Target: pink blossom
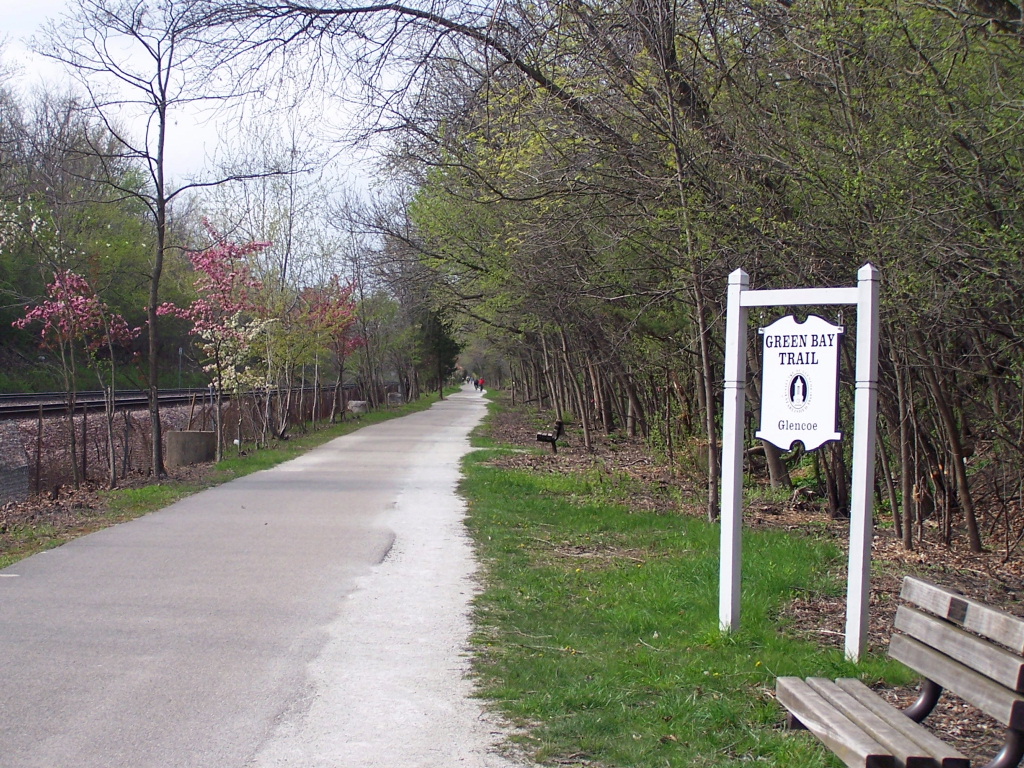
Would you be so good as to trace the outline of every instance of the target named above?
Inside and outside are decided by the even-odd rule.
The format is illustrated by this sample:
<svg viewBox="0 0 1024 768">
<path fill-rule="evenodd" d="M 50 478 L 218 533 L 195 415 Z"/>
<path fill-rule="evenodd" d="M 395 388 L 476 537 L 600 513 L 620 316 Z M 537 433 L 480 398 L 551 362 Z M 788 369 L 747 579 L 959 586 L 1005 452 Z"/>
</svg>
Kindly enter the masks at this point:
<svg viewBox="0 0 1024 768">
<path fill-rule="evenodd" d="M 213 370 L 220 386 L 225 367 L 241 364 L 250 343 L 251 329 L 238 320 L 245 313 L 256 314 L 257 308 L 255 294 L 263 285 L 253 278 L 245 261 L 246 257 L 268 247 L 269 243 L 255 242 L 239 244 L 225 240 L 208 222 L 204 222 L 215 244 L 209 248 L 189 254 L 196 274 L 194 284 L 198 297 L 187 307 L 178 307 L 171 303 L 165 303 L 156 310 L 158 315 L 179 317 L 192 323 L 189 334 L 199 338 L 205 354 L 214 361 Z M 234 360 L 226 359 L 233 354 L 239 359 Z"/>
<path fill-rule="evenodd" d="M 93 291 L 85 278 L 69 270 L 58 270 L 46 290 L 49 299 L 33 307 L 27 307 L 25 316 L 13 322 L 14 326 L 23 329 L 35 322 L 42 323 L 41 337 L 44 347 L 55 347 L 79 341 L 92 353 L 109 344 L 128 344 L 140 333 L 140 328 L 130 328 L 122 315 L 111 312 L 109 308 Z"/>
<path fill-rule="evenodd" d="M 329 337 L 331 345 L 339 356 L 344 357 L 365 344 L 364 340 L 352 333 L 356 318 L 356 309 L 353 295 L 355 287 L 353 283 L 343 284 L 337 275 L 333 275 L 326 285 L 316 288 L 306 288 L 302 294 L 308 319 L 312 326 Z"/>
</svg>

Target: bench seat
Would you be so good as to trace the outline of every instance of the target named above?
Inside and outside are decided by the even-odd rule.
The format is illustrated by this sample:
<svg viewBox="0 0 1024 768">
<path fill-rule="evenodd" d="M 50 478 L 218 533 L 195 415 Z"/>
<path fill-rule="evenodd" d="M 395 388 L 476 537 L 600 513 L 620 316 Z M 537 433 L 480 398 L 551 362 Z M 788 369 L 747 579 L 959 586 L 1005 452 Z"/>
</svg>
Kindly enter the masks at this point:
<svg viewBox="0 0 1024 768">
<path fill-rule="evenodd" d="M 785 677 L 777 679 L 777 699 L 789 712 L 789 726 L 809 729 L 850 768 L 970 768 L 971 761 L 919 723 L 927 717 L 946 690 L 1003 724 L 1007 730 L 1003 748 L 984 768 L 1017 768 L 1024 754 L 1024 620 L 937 585 L 912 577 L 905 577 L 901 593 L 904 604 L 899 607 L 894 620 L 895 633 L 890 640 L 889 655 L 921 675 L 923 682 L 918 700 L 904 711 L 894 708 L 858 680 Z"/>
<path fill-rule="evenodd" d="M 833 681 L 823 678 L 782 677 L 777 680 L 777 698 L 790 712 L 790 727 L 808 729 L 851 768 L 970 768 L 970 760 L 884 700 L 859 680 L 846 678 Z"/>
<path fill-rule="evenodd" d="M 552 453 L 557 453 L 557 441 L 563 437 L 565 433 L 564 428 L 564 424 L 562 420 L 557 420 L 554 424 L 551 432 L 541 432 L 537 433 L 537 441 L 547 443 L 551 445 Z"/>
</svg>

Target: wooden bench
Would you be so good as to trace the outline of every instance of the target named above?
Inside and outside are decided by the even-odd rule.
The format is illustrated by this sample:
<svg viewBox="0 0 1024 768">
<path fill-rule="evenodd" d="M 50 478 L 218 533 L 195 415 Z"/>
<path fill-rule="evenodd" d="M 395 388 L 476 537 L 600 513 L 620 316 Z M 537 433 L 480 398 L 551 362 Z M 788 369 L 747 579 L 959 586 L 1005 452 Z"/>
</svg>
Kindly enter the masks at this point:
<svg viewBox="0 0 1024 768">
<path fill-rule="evenodd" d="M 1007 728 L 1004 747 L 985 768 L 1011 768 L 1019 764 L 1024 753 L 1024 627 L 1023 620 L 918 578 L 906 577 L 900 594 L 905 603 L 899 607 L 895 619 L 896 634 L 890 640 L 889 654 L 924 677 L 918 700 L 904 711 L 892 707 L 859 680 L 785 677 L 777 679 L 777 700 L 787 708 L 790 727 L 808 729 L 850 767 L 876 768 L 940 766 L 944 768 L 969 768 L 971 761 L 919 724 L 934 708 L 945 688 L 1002 723 Z"/>
<path fill-rule="evenodd" d="M 552 453 L 557 454 L 557 441 L 564 436 L 564 424 L 562 420 L 556 420 L 552 429 L 550 432 L 538 432 L 536 438 L 538 442 L 544 442 L 551 444 Z"/>
</svg>

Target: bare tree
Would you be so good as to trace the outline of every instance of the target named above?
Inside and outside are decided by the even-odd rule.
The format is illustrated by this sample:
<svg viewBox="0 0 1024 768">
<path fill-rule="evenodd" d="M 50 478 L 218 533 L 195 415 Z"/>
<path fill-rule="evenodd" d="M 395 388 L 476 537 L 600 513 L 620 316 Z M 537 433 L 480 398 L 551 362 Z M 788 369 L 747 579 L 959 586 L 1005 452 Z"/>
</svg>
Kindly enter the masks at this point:
<svg viewBox="0 0 1024 768">
<path fill-rule="evenodd" d="M 195 20 L 204 3 L 199 0 L 78 0 L 69 13 L 47 24 L 33 43 L 38 52 L 65 65 L 87 95 L 87 108 L 97 115 L 114 140 L 113 145 L 91 145 L 86 151 L 112 168 L 127 161 L 140 168 L 146 176 L 136 186 L 125 183 L 123 174 L 107 174 L 112 199 L 134 198 L 147 208 L 155 229 L 155 246 L 151 261 L 147 307 L 149 408 L 152 422 L 152 462 L 155 475 L 165 474 L 158 398 L 160 339 L 157 309 L 161 300 L 161 278 L 170 248 L 168 225 L 171 204 L 189 190 L 221 184 L 239 177 L 174 183 L 169 174 L 167 147 L 168 136 L 177 117 L 199 102 L 222 101 L 238 94 L 212 88 L 209 62 L 203 58 L 208 51 Z M 270 172 L 244 174 L 248 177 L 275 174 Z"/>
</svg>

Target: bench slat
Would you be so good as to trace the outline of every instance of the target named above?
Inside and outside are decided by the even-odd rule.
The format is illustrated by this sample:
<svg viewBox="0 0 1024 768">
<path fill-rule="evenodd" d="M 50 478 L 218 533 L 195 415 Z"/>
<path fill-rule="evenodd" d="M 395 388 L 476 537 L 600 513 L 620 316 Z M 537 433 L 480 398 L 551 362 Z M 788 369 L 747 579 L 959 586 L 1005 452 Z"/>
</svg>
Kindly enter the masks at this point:
<svg viewBox="0 0 1024 768">
<path fill-rule="evenodd" d="M 1024 654 L 1024 620 L 965 597 L 953 591 L 913 577 L 904 577 L 901 598 L 930 612 L 952 621 L 971 631 L 1002 644 L 1018 654 Z"/>
<path fill-rule="evenodd" d="M 893 755 L 897 764 L 906 768 L 936 768 L 938 762 L 919 744 L 894 727 L 885 719 L 856 699 L 831 680 L 823 678 L 807 678 L 808 685 L 853 722 L 867 733 Z"/>
<path fill-rule="evenodd" d="M 776 686 L 777 698 L 802 724 L 842 760 L 849 768 L 896 768 L 894 757 L 886 749 L 830 704 L 805 681 L 795 677 L 779 677 Z"/>
<path fill-rule="evenodd" d="M 923 613 L 907 606 L 899 606 L 894 623 L 896 628 L 991 678 L 1017 692 L 1024 692 L 1024 658 L 1009 652 L 982 639 L 961 630 L 949 623 Z"/>
<path fill-rule="evenodd" d="M 913 721 L 902 712 L 885 701 L 861 681 L 853 678 L 841 678 L 836 681 L 837 686 L 884 719 L 894 728 L 919 745 L 924 752 L 934 757 L 942 768 L 970 768 L 971 763 L 970 759 L 936 736 L 925 727 Z"/>
<path fill-rule="evenodd" d="M 889 653 L 891 657 L 905 664 L 1010 727 L 1016 729 L 1024 728 L 1024 698 L 943 654 L 905 635 L 894 635 L 890 640 Z"/>
<path fill-rule="evenodd" d="M 988 765 L 1003 768 L 1018 765 L 1024 744 L 1024 620 L 915 577 L 905 577 L 901 595 L 906 604 L 899 607 L 894 621 L 897 632 L 891 637 L 889 655 L 927 678 L 927 690 L 936 695 L 945 689 L 1005 724 L 1009 729 L 1003 751 Z M 970 759 L 884 700 L 857 679 L 840 679 L 834 682 L 820 678 L 793 678 L 777 679 L 778 700 L 790 711 L 790 725 L 807 728 L 851 768 L 894 765 L 903 768 L 970 768 Z M 929 695 L 913 707 L 916 720 L 921 718 L 934 698 Z"/>
</svg>

